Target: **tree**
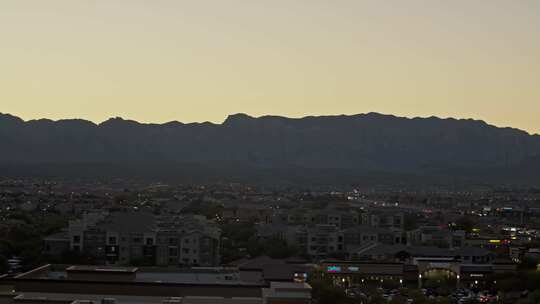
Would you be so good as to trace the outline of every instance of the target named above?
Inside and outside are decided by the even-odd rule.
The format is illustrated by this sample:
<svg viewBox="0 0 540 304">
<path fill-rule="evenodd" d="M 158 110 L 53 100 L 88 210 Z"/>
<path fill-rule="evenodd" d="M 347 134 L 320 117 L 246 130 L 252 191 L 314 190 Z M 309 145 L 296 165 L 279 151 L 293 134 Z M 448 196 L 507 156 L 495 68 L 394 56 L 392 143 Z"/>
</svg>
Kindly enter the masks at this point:
<svg viewBox="0 0 540 304">
<path fill-rule="evenodd" d="M 429 299 L 428 303 L 441 304 L 450 304 L 451 302 L 449 298 L 447 297 L 437 297 L 436 299 L 430 300 Z"/>
<path fill-rule="evenodd" d="M 498 281 L 497 284 L 498 289 L 504 292 L 517 291 L 521 289 L 522 287 L 520 283 L 522 282 L 516 277 L 511 277 L 513 278 L 508 278 Z"/>
<path fill-rule="evenodd" d="M 532 257 L 528 257 L 526 256 L 524 257 L 523 257 L 520 264 L 519 263 L 519 268 L 525 270 L 536 270 L 540 261 L 537 259 Z"/>
<path fill-rule="evenodd" d="M 408 294 L 408 295 L 413 301 L 413 303 L 418 304 L 424 304 L 428 302 L 428 300 L 424 294 L 419 290 L 415 290 L 417 289 L 413 290 L 410 290 Z"/>
<path fill-rule="evenodd" d="M 338 286 L 335 286 L 331 280 L 328 276 L 324 276 L 319 272 L 314 272 L 311 277 L 309 281 L 310 285 L 312 286 L 314 302 L 320 304 L 345 304 L 354 303 L 354 300 L 347 297 L 344 289 Z"/>
<path fill-rule="evenodd" d="M 396 295 L 398 296 L 394 296 L 390 302 L 390 304 L 403 304 L 407 303 L 407 299 L 406 297 L 401 295 Z"/>
<path fill-rule="evenodd" d="M 536 290 L 528 295 L 527 298 L 519 300 L 517 303 L 518 304 L 535 304 L 540 303 L 540 290 Z"/>
<path fill-rule="evenodd" d="M 222 233 L 222 262 L 227 263 L 245 257 L 248 253 L 251 257 L 260 255 L 264 252 L 261 246 L 257 241 L 256 236 L 256 230 L 253 223 L 239 222 L 225 223 L 221 225 Z"/>
<path fill-rule="evenodd" d="M 454 230 L 463 230 L 467 232 L 472 232 L 475 223 L 474 220 L 469 217 L 465 216 L 456 220 L 455 227 L 454 225 Z"/>
<path fill-rule="evenodd" d="M 382 286 L 383 288 L 388 289 L 398 289 L 401 285 L 398 280 L 387 279 L 383 281 Z"/>
<path fill-rule="evenodd" d="M 520 284 L 522 288 L 526 289 L 531 291 L 540 290 L 540 273 L 536 271 L 528 271 L 526 272 L 521 272 L 519 275 L 521 282 Z"/>
<path fill-rule="evenodd" d="M 371 304 L 383 304 L 388 302 L 383 298 L 381 294 L 377 292 L 376 292 L 370 296 L 368 303 Z"/>
<path fill-rule="evenodd" d="M 404 230 L 407 231 L 411 231 L 416 229 L 419 228 L 419 224 L 418 217 L 416 214 L 409 214 L 407 213 L 404 218 Z"/>
<path fill-rule="evenodd" d="M 280 259 L 290 257 L 296 254 L 297 252 L 296 248 L 292 247 L 293 246 L 288 246 L 287 242 L 281 239 L 274 238 L 269 240 L 263 244 L 264 250 L 265 253 L 272 258 Z"/>
<path fill-rule="evenodd" d="M 6 258 L 4 256 L 0 255 L 0 275 L 7 272 L 9 267 L 8 268 L 8 263 Z"/>
</svg>

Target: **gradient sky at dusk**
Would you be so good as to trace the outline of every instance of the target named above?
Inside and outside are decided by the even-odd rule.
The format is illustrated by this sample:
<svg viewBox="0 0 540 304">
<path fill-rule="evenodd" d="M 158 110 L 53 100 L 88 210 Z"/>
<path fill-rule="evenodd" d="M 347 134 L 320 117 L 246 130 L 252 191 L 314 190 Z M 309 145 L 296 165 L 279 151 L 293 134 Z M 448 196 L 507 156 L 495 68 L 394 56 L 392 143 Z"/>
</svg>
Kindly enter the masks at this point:
<svg viewBox="0 0 540 304">
<path fill-rule="evenodd" d="M 26 119 L 43 118 L 84 118 L 99 122 L 115 115 L 146 122 L 205 121 L 222 122 L 228 114 L 242 112 L 256 116 L 270 114 L 298 117 L 307 115 L 352 114 L 372 111 L 403 116 L 432 116 L 482 119 L 497 125 L 517 127 L 534 133 L 540 133 L 540 0 L 219 0 L 8 0 L 0 2 L 0 112 L 11 113 Z"/>
</svg>

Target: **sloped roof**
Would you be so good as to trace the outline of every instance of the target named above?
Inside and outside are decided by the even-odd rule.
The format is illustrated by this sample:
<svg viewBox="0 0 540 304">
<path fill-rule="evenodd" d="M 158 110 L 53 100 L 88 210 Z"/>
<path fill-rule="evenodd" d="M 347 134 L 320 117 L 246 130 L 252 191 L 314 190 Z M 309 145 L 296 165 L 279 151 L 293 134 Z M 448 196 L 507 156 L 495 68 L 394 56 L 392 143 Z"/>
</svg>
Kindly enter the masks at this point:
<svg viewBox="0 0 540 304">
<path fill-rule="evenodd" d="M 406 252 L 413 256 L 420 257 L 427 257 L 431 256 L 440 257 L 465 256 L 483 256 L 491 253 L 487 250 L 482 248 L 472 247 L 463 247 L 454 250 L 450 249 L 431 246 L 417 246 L 395 245 L 390 245 L 380 244 L 363 252 L 360 252 L 361 255 L 394 255 L 401 251 Z"/>
<path fill-rule="evenodd" d="M 123 232 L 130 233 L 128 232 L 142 233 L 151 231 L 155 228 L 156 220 L 155 216 L 151 213 L 139 212 L 119 212 L 110 214 L 106 219 L 96 225 L 98 227 L 102 229 L 107 230 L 118 232 Z"/>
<path fill-rule="evenodd" d="M 264 270 L 264 266 L 270 264 L 274 265 L 279 264 L 285 264 L 285 260 L 273 259 L 271 257 L 265 256 L 260 256 L 253 259 L 247 261 L 243 263 L 238 266 L 240 270 Z"/>
</svg>

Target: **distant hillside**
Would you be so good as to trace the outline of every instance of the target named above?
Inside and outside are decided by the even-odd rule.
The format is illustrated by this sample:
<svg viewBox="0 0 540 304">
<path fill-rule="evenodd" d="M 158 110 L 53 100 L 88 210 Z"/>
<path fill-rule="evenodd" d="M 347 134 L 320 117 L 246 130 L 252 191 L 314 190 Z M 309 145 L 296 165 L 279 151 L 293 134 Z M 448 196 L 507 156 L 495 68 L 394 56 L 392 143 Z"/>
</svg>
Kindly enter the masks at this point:
<svg viewBox="0 0 540 304">
<path fill-rule="evenodd" d="M 275 176 L 285 178 L 295 171 L 318 175 L 333 171 L 335 176 L 359 176 L 365 176 L 372 172 L 384 172 L 390 174 L 440 175 L 496 179 L 505 182 L 537 180 L 540 167 L 540 137 L 516 129 L 495 127 L 482 121 L 430 118 L 404 118 L 373 113 L 348 116 L 326 116 L 295 119 L 273 116 L 256 118 L 243 114 L 230 115 L 223 124 L 200 123 L 188 124 L 173 122 L 162 124 L 144 124 L 119 118 L 111 119 L 98 125 L 84 120 L 41 120 L 25 121 L 10 115 L 0 114 L 0 162 L 6 174 L 16 173 L 17 169 L 45 166 L 60 168 L 98 164 L 110 164 L 102 169 L 118 167 L 118 174 L 142 168 L 177 168 L 180 176 L 184 167 L 194 174 L 212 171 L 212 167 L 221 168 L 225 178 L 230 171 L 245 176 L 255 175 L 259 172 L 285 171 L 290 173 Z M 267 173 L 267 179 L 272 180 L 273 173 Z M 197 166 L 206 168 L 198 172 Z"/>
</svg>

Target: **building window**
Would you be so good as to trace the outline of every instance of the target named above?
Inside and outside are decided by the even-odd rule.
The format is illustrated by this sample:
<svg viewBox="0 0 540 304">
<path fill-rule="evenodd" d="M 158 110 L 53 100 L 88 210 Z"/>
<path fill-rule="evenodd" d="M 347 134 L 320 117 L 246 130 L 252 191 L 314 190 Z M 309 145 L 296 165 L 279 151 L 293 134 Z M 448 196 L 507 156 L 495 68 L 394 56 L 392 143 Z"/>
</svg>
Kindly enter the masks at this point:
<svg viewBox="0 0 540 304">
<path fill-rule="evenodd" d="M 114 245 L 116 245 L 117 241 L 116 237 L 109 237 L 109 244 Z"/>
<path fill-rule="evenodd" d="M 154 240 L 151 238 L 147 238 L 146 241 L 146 245 L 148 246 L 152 246 L 154 244 Z"/>
<path fill-rule="evenodd" d="M 178 256 L 178 248 L 176 247 L 169 247 L 169 256 Z"/>
<path fill-rule="evenodd" d="M 78 243 L 76 244 L 80 243 L 81 237 L 78 235 L 74 236 L 73 237 L 73 243 Z"/>
<path fill-rule="evenodd" d="M 81 251 L 80 250 L 80 246 L 73 246 L 73 250 L 77 252 Z"/>
</svg>

